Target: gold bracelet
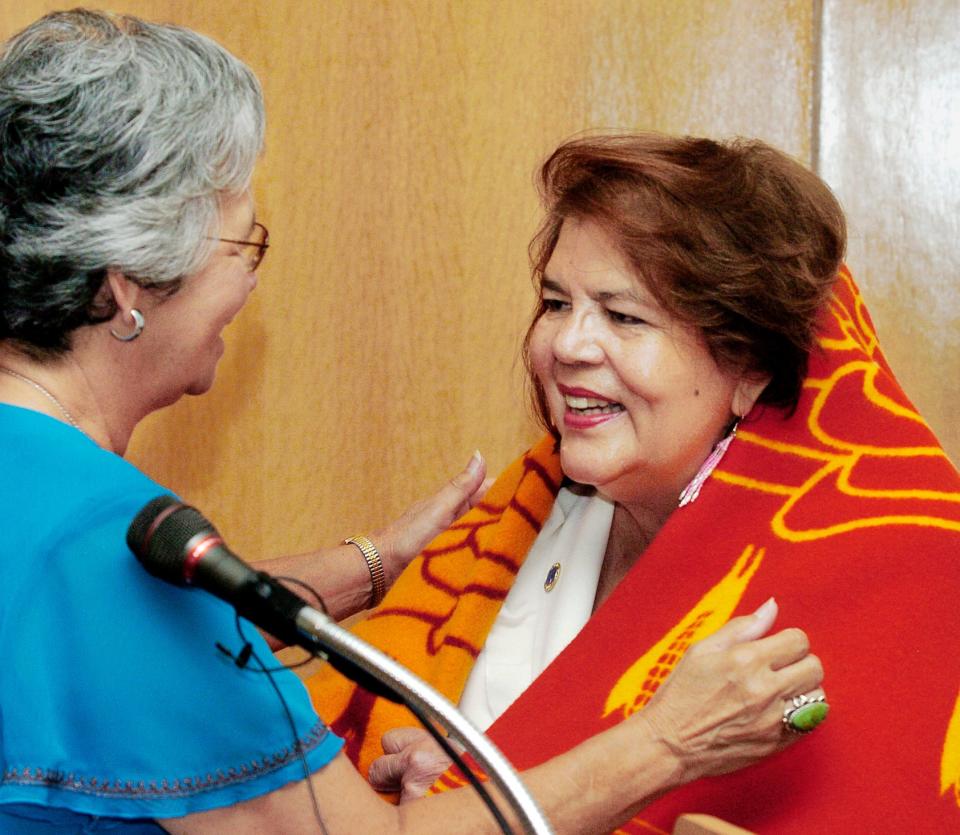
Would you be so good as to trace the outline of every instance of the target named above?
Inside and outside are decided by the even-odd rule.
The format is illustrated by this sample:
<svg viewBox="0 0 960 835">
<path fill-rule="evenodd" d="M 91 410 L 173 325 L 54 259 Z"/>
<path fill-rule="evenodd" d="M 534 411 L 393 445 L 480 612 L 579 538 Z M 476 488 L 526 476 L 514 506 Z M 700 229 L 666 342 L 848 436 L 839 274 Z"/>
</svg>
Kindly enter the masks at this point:
<svg viewBox="0 0 960 835">
<path fill-rule="evenodd" d="M 370 603 L 370 608 L 377 606 L 382 600 L 386 592 L 386 585 L 384 569 L 380 553 L 370 540 L 364 536 L 360 535 L 346 538 L 343 544 L 353 544 L 361 551 L 370 573 L 372 587 Z"/>
</svg>

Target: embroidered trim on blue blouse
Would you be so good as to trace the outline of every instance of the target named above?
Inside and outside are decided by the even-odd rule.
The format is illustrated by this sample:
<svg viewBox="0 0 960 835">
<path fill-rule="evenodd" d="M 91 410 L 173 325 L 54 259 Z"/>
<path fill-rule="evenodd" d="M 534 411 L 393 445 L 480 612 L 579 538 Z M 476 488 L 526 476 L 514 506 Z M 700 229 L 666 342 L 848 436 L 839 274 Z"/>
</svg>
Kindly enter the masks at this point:
<svg viewBox="0 0 960 835">
<path fill-rule="evenodd" d="M 148 799 L 189 796 L 241 783 L 280 769 L 299 757 L 299 752 L 293 748 L 285 748 L 273 755 L 213 774 L 157 782 L 129 781 L 83 776 L 54 769 L 9 767 L 3 774 L 2 783 L 29 786 L 40 786 L 102 797 L 117 798 Z M 305 738 L 300 740 L 301 751 L 305 755 L 317 748 L 331 732 L 322 721 L 318 721 Z"/>
</svg>

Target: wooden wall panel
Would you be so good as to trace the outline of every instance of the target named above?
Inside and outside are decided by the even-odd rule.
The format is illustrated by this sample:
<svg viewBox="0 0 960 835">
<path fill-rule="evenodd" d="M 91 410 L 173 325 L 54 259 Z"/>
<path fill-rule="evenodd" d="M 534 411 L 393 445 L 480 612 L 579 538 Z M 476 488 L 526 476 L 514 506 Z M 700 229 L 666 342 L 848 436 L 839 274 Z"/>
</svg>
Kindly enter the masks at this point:
<svg viewBox="0 0 960 835">
<path fill-rule="evenodd" d="M 921 413 L 928 419 L 955 462 L 960 462 L 960 306 L 960 64 L 960 5 L 954 0 L 848 2 L 844 0 L 824 0 L 821 174 L 836 189 L 851 222 L 849 261 L 868 302 L 889 360 Z"/>
<path fill-rule="evenodd" d="M 144 423 L 131 449 L 131 458 L 209 513 L 239 552 L 253 557 L 302 549 L 376 526 L 454 471 L 479 446 L 498 471 L 536 435 L 525 412 L 517 348 L 532 302 L 525 248 L 539 215 L 531 177 L 538 161 L 563 138 L 588 128 L 654 128 L 666 131 L 760 136 L 809 161 L 812 150 L 814 3 L 809 0 L 668 0 L 632 3 L 626 0 L 354 2 L 201 3 L 119 0 L 112 7 L 156 19 L 170 19 L 212 35 L 251 64 L 264 83 L 269 119 L 267 151 L 256 178 L 257 203 L 274 240 L 249 307 L 230 328 L 215 390 L 203 398 L 189 398 Z M 0 0 L 5 35 L 56 4 Z"/>
</svg>

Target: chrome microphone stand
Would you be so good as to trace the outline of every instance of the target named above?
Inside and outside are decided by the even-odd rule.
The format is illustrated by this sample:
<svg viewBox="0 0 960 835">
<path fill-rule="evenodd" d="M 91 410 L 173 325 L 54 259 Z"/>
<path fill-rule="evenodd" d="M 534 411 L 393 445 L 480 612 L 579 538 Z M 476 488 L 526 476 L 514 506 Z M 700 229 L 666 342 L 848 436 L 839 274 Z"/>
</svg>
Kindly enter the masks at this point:
<svg viewBox="0 0 960 835">
<path fill-rule="evenodd" d="M 311 607 L 304 607 L 296 616 L 297 625 L 302 634 L 314 643 L 318 652 L 343 659 L 395 692 L 414 713 L 438 723 L 474 757 L 500 791 L 520 822 L 521 831 L 533 835 L 553 835 L 553 829 L 509 762 L 494 744 L 468 721 L 449 700 L 396 661 L 342 627 L 326 615 Z M 501 827 L 510 835 L 510 829 Z"/>
</svg>

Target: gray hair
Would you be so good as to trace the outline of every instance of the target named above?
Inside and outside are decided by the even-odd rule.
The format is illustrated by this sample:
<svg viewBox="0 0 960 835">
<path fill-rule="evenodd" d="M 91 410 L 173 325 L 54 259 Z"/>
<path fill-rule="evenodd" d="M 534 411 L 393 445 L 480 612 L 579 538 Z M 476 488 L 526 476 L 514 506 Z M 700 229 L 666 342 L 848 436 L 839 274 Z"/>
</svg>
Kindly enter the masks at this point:
<svg viewBox="0 0 960 835">
<path fill-rule="evenodd" d="M 141 285 L 175 292 L 183 278 L 199 270 L 211 253 L 218 228 L 220 195 L 246 190 L 263 144 L 264 114 L 261 87 L 250 69 L 212 40 L 183 28 L 85 10 L 48 14 L 9 40 L 0 60 L 0 340 L 13 340 L 36 356 L 59 354 L 69 349 L 73 329 L 110 318 L 117 308 L 99 294 L 108 268 L 115 268 Z"/>
</svg>

